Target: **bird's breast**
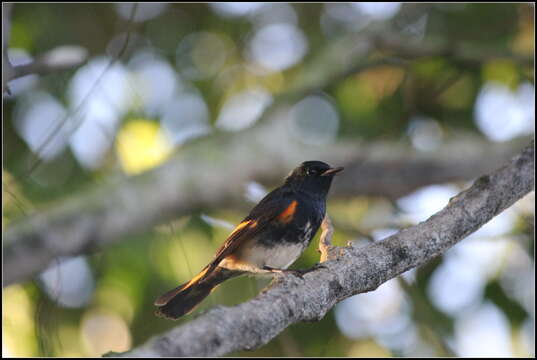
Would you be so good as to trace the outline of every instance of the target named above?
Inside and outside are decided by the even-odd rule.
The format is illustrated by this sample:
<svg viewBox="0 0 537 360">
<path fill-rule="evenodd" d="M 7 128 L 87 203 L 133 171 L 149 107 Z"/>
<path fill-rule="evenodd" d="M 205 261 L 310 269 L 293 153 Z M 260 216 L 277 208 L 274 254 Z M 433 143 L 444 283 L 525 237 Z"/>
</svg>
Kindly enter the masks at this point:
<svg viewBox="0 0 537 360">
<path fill-rule="evenodd" d="M 325 206 L 324 202 L 314 201 L 308 198 L 296 198 L 287 208 L 259 233 L 243 242 L 233 253 L 221 261 L 220 266 L 230 269 L 234 269 L 252 272 L 258 272 L 266 266 L 278 269 L 286 269 L 297 260 L 309 244 L 317 231 L 324 216 Z"/>
</svg>

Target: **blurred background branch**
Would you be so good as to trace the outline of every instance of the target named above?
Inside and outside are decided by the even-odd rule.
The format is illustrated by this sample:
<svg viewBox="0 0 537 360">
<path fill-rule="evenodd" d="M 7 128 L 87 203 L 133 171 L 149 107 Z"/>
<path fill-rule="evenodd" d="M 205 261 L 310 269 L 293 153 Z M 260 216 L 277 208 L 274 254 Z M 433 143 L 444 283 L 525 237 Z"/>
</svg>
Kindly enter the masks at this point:
<svg viewBox="0 0 537 360">
<path fill-rule="evenodd" d="M 190 214 L 202 208 L 218 209 L 244 206 L 243 196 L 248 182 L 252 180 L 267 184 L 277 184 L 289 171 L 306 158 L 323 158 L 334 164 L 346 166 L 346 171 L 334 184 L 331 197 L 344 197 L 362 195 L 374 195 L 397 198 L 425 185 L 454 181 L 471 180 L 483 172 L 497 167 L 500 161 L 510 157 L 522 147 L 520 139 L 504 145 L 486 145 L 473 138 L 458 140 L 439 149 L 436 153 L 419 154 L 405 146 L 395 146 L 388 144 L 372 144 L 361 147 L 348 144 L 332 148 L 332 152 L 298 145 L 286 140 L 286 135 L 266 125 L 226 139 L 218 138 L 201 140 L 163 166 L 150 172 L 73 197 L 44 212 L 34 214 L 11 225 L 4 234 L 4 286 L 27 279 L 46 268 L 55 257 L 81 254 L 122 239 L 127 239 L 126 235 L 145 230 L 170 219 Z M 207 158 L 219 156 L 218 165 L 208 165 Z M 264 159 L 263 163 L 254 163 L 251 159 Z"/>
<path fill-rule="evenodd" d="M 36 58 L 30 62 L 13 65 L 9 58 L 8 52 L 11 22 L 11 14 L 14 3 L 7 3 L 2 5 L 3 31 L 3 55 L 2 60 L 3 64 L 2 89 L 2 93 L 9 90 L 8 84 L 11 80 L 32 74 L 43 75 L 59 72 L 75 68 L 83 64 L 88 59 L 88 53 L 86 49 L 80 46 L 60 46 L 36 56 Z"/>
<path fill-rule="evenodd" d="M 13 67 L 13 75 L 4 80 L 8 82 L 13 79 L 32 74 L 43 75 L 71 69 L 79 66 L 86 61 L 88 55 L 87 50 L 79 46 L 62 46 L 53 49 L 43 54 L 37 56 L 36 59 L 29 63 L 18 65 Z"/>
<path fill-rule="evenodd" d="M 506 165 L 492 173 L 481 177 L 468 189 L 454 197 L 446 207 L 423 223 L 403 230 L 379 242 L 358 248 L 352 246 L 339 248 L 337 257 L 322 264 L 326 267 L 304 275 L 304 280 L 288 277 L 278 278 L 270 288 L 254 299 L 231 308 L 217 307 L 191 321 L 164 334 L 155 337 L 147 343 L 124 354 L 126 356 L 220 356 L 234 351 L 246 349 L 251 350 L 265 344 L 293 322 L 319 320 L 338 302 L 352 295 L 373 290 L 388 280 L 439 255 L 476 230 L 515 202 L 534 189 L 534 143 L 532 143 Z"/>
<path fill-rule="evenodd" d="M 451 44 L 448 40 L 440 38 L 430 39 L 426 42 L 413 41 L 396 34 L 383 33 L 371 35 L 372 41 L 375 45 L 377 49 L 391 52 L 402 58 L 409 59 L 415 59 L 421 57 L 429 57 L 434 56 L 451 58 L 455 63 L 477 66 L 489 61 L 501 59 L 506 59 L 514 61 L 519 65 L 525 67 L 529 67 L 533 66 L 534 58 L 530 56 L 519 55 L 502 50 L 494 49 L 467 44 Z"/>
</svg>

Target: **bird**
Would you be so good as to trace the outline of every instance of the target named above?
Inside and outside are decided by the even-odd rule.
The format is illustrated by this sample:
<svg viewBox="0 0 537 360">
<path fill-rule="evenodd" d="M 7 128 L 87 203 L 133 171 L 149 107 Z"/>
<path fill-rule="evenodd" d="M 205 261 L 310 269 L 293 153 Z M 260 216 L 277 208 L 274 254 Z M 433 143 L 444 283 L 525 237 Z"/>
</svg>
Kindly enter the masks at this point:
<svg viewBox="0 0 537 360">
<path fill-rule="evenodd" d="M 155 300 L 154 304 L 157 308 L 155 315 L 174 321 L 189 313 L 220 284 L 224 281 L 245 274 L 251 275 L 292 274 L 300 277 L 309 270 L 287 270 L 294 263 L 308 246 L 318 230 L 326 212 L 326 199 L 334 176 L 343 170 L 343 167 L 332 167 L 324 162 L 315 160 L 303 162 L 286 176 L 283 184 L 266 195 L 235 228 L 217 251 L 212 261 L 197 275 L 189 281 L 167 292 Z"/>
</svg>

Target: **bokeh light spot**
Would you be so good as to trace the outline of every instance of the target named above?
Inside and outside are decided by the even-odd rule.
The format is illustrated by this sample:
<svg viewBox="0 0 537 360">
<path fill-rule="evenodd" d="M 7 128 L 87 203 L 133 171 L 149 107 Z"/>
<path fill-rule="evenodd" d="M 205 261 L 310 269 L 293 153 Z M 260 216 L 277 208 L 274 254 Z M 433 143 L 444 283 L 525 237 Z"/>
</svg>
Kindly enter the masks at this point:
<svg viewBox="0 0 537 360">
<path fill-rule="evenodd" d="M 506 141 L 521 135 L 528 135 L 534 132 L 535 123 L 535 93 L 534 86 L 529 83 L 525 83 L 521 84 L 516 92 L 512 92 L 508 87 L 500 83 L 494 82 L 489 82 L 484 85 L 479 94 L 476 101 L 474 110 L 477 127 L 489 138 L 494 141 Z"/>
<path fill-rule="evenodd" d="M 269 93 L 262 89 L 251 89 L 232 96 L 224 105 L 216 122 L 216 126 L 226 130 L 237 131 L 245 128 L 251 125 L 259 118 L 266 106 L 270 104 L 272 98 Z"/>
<path fill-rule="evenodd" d="M 15 121 L 14 126 L 17 131 L 25 141 L 33 152 L 45 161 L 49 161 L 60 155 L 65 148 L 66 148 L 72 126 L 72 121 L 66 118 L 67 114 L 66 110 L 59 101 L 49 94 L 42 92 L 31 92 L 20 101 L 16 105 L 14 117 Z"/>
<path fill-rule="evenodd" d="M 166 104 L 162 110 L 161 124 L 164 131 L 170 141 L 175 145 L 180 145 L 186 141 L 200 136 L 206 134 L 211 130 L 209 124 L 209 114 L 207 106 L 202 97 L 196 93 L 192 92 L 184 92 L 177 95 L 174 100 Z"/>
<path fill-rule="evenodd" d="M 128 327 L 126 323 L 121 317 L 114 313 L 97 309 L 86 312 L 82 320 L 80 329 L 83 343 L 89 356 L 101 356 L 106 353 L 111 351 L 116 352 L 123 352 L 129 350 L 131 346 L 131 335 Z"/>
<path fill-rule="evenodd" d="M 305 143 L 310 144 L 326 144 L 334 141 L 337 135 L 339 126 L 339 115 L 331 101 L 323 96 L 309 96 L 297 103 L 291 111 L 291 131 L 295 136 Z"/>
<path fill-rule="evenodd" d="M 116 142 L 116 150 L 123 170 L 128 174 L 136 174 L 147 170 L 159 165 L 165 161 L 171 153 L 172 147 L 170 143 L 161 131 L 160 126 L 155 122 L 142 119 L 136 119 L 127 122 L 119 131 Z"/>
<path fill-rule="evenodd" d="M 393 2 L 356 2 L 351 5 L 355 6 L 362 12 L 366 15 L 375 20 L 386 20 L 396 15 L 399 10 L 401 6 L 401 3 Z"/>
<path fill-rule="evenodd" d="M 3 289 L 2 298 L 2 348 L 3 356 L 26 357 L 37 356 L 37 343 L 35 337 L 34 312 L 34 306 L 29 296 L 25 290 L 21 285 L 12 285 Z"/>
<path fill-rule="evenodd" d="M 301 30 L 292 25 L 279 23 L 266 26 L 258 30 L 254 35 L 250 42 L 247 54 L 248 58 L 270 71 L 278 71 L 286 69 L 296 64 L 307 53 L 307 41 Z"/>
<path fill-rule="evenodd" d="M 177 67 L 186 78 L 194 80 L 199 80 L 214 76 L 221 70 L 234 46 L 233 41 L 225 35 L 208 32 L 201 32 L 197 33 L 192 33 L 183 38 L 179 44 L 176 51 L 176 63 Z"/>
<path fill-rule="evenodd" d="M 94 279 L 86 259 L 82 256 L 70 258 L 62 258 L 55 262 L 46 270 L 40 274 L 39 278 L 45 291 L 51 300 L 62 306 L 72 308 L 82 307 L 88 303 L 93 293 L 94 285 Z"/>
</svg>

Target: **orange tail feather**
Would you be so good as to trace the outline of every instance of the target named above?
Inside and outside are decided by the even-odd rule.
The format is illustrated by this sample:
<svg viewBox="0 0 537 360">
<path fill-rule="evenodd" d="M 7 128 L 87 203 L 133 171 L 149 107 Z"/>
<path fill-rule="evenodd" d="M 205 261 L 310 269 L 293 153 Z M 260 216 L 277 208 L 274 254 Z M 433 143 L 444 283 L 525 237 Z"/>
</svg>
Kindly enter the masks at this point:
<svg viewBox="0 0 537 360">
<path fill-rule="evenodd" d="M 230 278 L 241 274 L 242 272 L 233 271 L 217 267 L 208 274 L 208 266 L 201 273 L 188 282 L 173 289 L 158 298 L 154 304 L 159 307 L 155 314 L 158 316 L 174 320 L 191 312 L 204 299 L 222 282 Z"/>
</svg>

